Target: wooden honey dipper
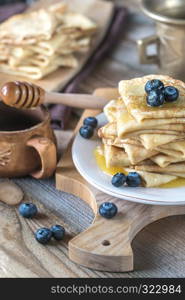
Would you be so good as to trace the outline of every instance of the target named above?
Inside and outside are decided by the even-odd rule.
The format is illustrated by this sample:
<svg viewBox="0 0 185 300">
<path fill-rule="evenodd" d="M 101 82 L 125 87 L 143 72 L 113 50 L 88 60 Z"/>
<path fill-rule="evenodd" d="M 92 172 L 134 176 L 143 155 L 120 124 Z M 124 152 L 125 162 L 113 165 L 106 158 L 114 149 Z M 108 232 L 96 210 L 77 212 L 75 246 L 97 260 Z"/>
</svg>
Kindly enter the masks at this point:
<svg viewBox="0 0 185 300">
<path fill-rule="evenodd" d="M 115 89 L 109 88 L 104 89 L 99 89 L 99 94 L 101 94 L 101 90 L 105 95 L 105 90 L 107 91 L 107 95 L 109 95 L 108 99 L 98 97 L 94 95 L 82 94 L 72 94 L 51 92 L 47 92 L 42 88 L 34 84 L 25 82 L 16 81 L 12 82 L 9 82 L 3 85 L 0 90 L 0 96 L 4 103 L 10 106 L 23 109 L 36 107 L 44 103 L 63 104 L 72 107 L 76 107 L 84 109 L 102 109 L 110 99 L 111 89 L 115 95 Z"/>
</svg>

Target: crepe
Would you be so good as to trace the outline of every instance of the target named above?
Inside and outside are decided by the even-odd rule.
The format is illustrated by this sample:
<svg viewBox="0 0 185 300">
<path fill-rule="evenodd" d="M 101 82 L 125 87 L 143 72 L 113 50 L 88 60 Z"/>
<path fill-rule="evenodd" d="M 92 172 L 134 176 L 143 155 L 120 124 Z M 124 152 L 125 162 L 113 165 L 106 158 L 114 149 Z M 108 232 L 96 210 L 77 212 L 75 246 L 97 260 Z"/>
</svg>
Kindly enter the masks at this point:
<svg viewBox="0 0 185 300">
<path fill-rule="evenodd" d="M 130 161 L 133 165 L 138 163 L 157 154 L 158 152 L 154 150 L 153 151 L 149 151 L 143 147 L 135 145 L 129 144 L 123 144 L 124 149 L 127 154 Z"/>
<path fill-rule="evenodd" d="M 136 164 L 144 160 L 157 154 L 158 152 L 154 150 L 155 151 L 149 151 L 146 149 L 144 147 L 132 144 L 128 144 L 124 143 L 119 147 L 114 145 L 114 146 L 106 142 L 108 141 L 104 140 L 103 139 L 104 147 L 104 148 L 109 150 L 109 159 L 111 155 L 111 161 L 117 164 L 114 165 L 117 166 L 123 166 L 121 165 L 120 165 L 119 154 L 121 158 L 123 154 L 123 151 L 126 155 L 128 159 L 130 164 Z M 118 160 L 117 162 L 115 161 Z"/>
<path fill-rule="evenodd" d="M 82 48 L 86 48 L 90 45 L 90 41 L 91 41 L 90 37 L 83 37 L 76 39 L 72 37 L 69 36 L 71 35 L 61 35 L 60 33 L 56 33 L 49 41 L 44 40 L 39 42 L 36 44 L 30 45 L 28 49 L 29 49 L 34 52 L 39 53 L 50 56 L 54 55 L 54 53 L 67 54 L 81 49 Z"/>
<path fill-rule="evenodd" d="M 72 12 L 68 12 L 67 14 L 56 14 L 56 16 L 61 25 L 60 26 L 60 32 L 72 32 L 72 30 L 70 29 L 76 28 L 81 31 L 82 31 L 87 34 L 87 33 L 90 34 L 95 32 L 97 27 L 96 27 L 95 23 L 86 17 L 84 15 Z"/>
<path fill-rule="evenodd" d="M 185 84 L 179 80 L 175 80 L 167 76 L 157 75 L 149 75 L 144 77 L 126 81 L 122 81 L 119 85 L 119 90 L 121 97 L 115 100 L 111 100 L 104 108 L 104 112 L 109 122 L 98 130 L 98 134 L 102 141 L 105 148 L 107 147 L 107 157 L 108 165 L 114 166 L 123 167 L 122 155 L 127 155 L 129 166 L 123 169 L 128 172 L 135 171 L 139 173 L 142 179 L 143 185 L 147 187 L 155 187 L 169 182 L 179 177 L 185 178 L 185 101 Z M 162 80 L 165 85 L 172 85 L 178 88 L 180 92 L 180 97 L 175 102 L 166 104 L 155 108 L 147 106 L 146 101 L 146 94 L 144 87 L 147 81 L 156 78 Z"/>
<path fill-rule="evenodd" d="M 103 144 L 112 145 L 120 148 L 124 148 L 124 144 L 129 144 L 133 145 L 142 146 L 142 145 L 138 139 L 136 138 L 131 138 L 121 139 L 117 138 L 113 139 L 110 138 L 106 139 L 108 138 L 104 139 L 104 137 L 102 140 Z"/>
<path fill-rule="evenodd" d="M 61 2 L 35 11 L 31 11 L 12 17 L 0 25 L 0 71 L 11 75 L 22 76 L 35 80 L 41 79 L 43 77 L 54 71 L 60 67 L 67 67 L 74 68 L 78 66 L 78 61 L 75 56 L 75 52 L 85 52 L 89 49 L 93 35 L 97 29 L 97 27 L 95 23 L 84 15 L 70 11 L 65 3 Z"/>
<path fill-rule="evenodd" d="M 128 156 L 123 149 L 120 149 L 112 146 L 106 145 L 104 145 L 104 154 L 106 165 L 107 168 L 114 167 L 122 167 L 129 166 L 130 164 L 130 160 L 129 162 Z"/>
<path fill-rule="evenodd" d="M 112 100 L 108 102 L 105 106 L 103 110 L 109 122 L 113 122 L 116 121 L 117 113 L 118 101 L 120 100 Z"/>
<path fill-rule="evenodd" d="M 124 134 L 140 130 L 147 129 L 154 129 L 160 127 L 161 129 L 170 130 L 181 131 L 185 131 L 185 119 L 183 118 L 160 119 L 146 119 L 141 122 L 143 123 L 140 123 L 136 120 L 134 118 L 131 114 L 129 114 L 125 105 L 122 99 L 120 103 L 120 98 L 116 103 L 117 110 L 117 114 L 115 115 L 114 115 L 117 122 L 118 134 L 119 138 L 124 136 Z M 107 104 L 108 107 L 104 109 L 106 116 L 111 113 L 111 104 Z"/>
<path fill-rule="evenodd" d="M 140 78 L 136 78 L 129 80 L 124 80 L 119 83 L 119 92 L 130 115 L 134 118 L 140 123 L 146 119 L 158 119 L 181 118 L 185 118 L 185 83 L 179 80 L 176 80 L 168 76 L 158 75 L 148 75 Z M 165 104 L 159 107 L 152 107 L 147 105 L 146 100 L 146 94 L 144 88 L 145 85 L 148 80 L 155 79 L 156 77 L 166 85 L 164 86 L 171 85 L 175 87 L 179 90 L 179 95 L 178 100 L 172 103 Z"/>
<path fill-rule="evenodd" d="M 161 154 L 161 153 L 157 155 L 150 158 L 152 161 L 156 163 L 159 167 L 164 168 L 171 164 L 171 163 L 175 163 L 180 162 L 185 160 L 184 157 L 180 156 L 180 155 L 177 157 L 172 156 L 163 154 Z"/>
<path fill-rule="evenodd" d="M 117 136 L 117 130 L 116 123 L 114 122 L 110 122 L 112 123 L 108 123 L 104 126 L 98 129 L 98 135 L 100 138 L 111 139 L 115 139 Z"/>
<path fill-rule="evenodd" d="M 59 22 L 54 14 L 44 9 L 40 9 L 40 10 L 32 12 L 16 15 L 12 17 L 5 22 L 0 25 L 0 38 L 2 43 L 11 43 L 18 44 L 22 43 L 27 44 L 32 44 L 38 39 L 42 39 L 49 40 L 56 29 Z"/>
<path fill-rule="evenodd" d="M 60 37 L 64 32 L 65 34 L 74 33 L 77 31 L 84 35 L 89 35 L 95 32 L 97 28 L 96 24 L 88 18 L 81 14 L 68 11 L 66 4 L 62 3 L 58 4 L 58 8 L 56 5 L 52 5 L 47 8 L 35 11 L 17 15 L 12 17 L 2 24 L 0 26 L 0 37 L 2 43 L 13 43 L 18 45 L 23 44 L 33 44 L 39 40 L 50 40 L 54 33 L 55 32 L 60 33 Z"/>
<path fill-rule="evenodd" d="M 37 80 L 47 75 L 55 70 L 60 66 L 70 67 L 74 67 L 77 66 L 77 61 L 74 56 L 70 55 L 63 56 L 57 57 L 56 56 L 55 60 L 52 60 L 48 65 L 43 67 L 34 65 L 29 62 L 31 64 L 25 65 L 20 65 L 13 68 L 6 64 L 0 64 L 0 70 L 8 74 L 13 75 L 20 75 L 20 74 L 25 77 L 28 77 L 34 80 Z"/>
<path fill-rule="evenodd" d="M 167 166 L 162 168 L 155 164 L 149 164 L 137 165 L 135 166 L 135 170 L 140 171 L 152 172 L 157 173 L 161 173 L 172 174 L 177 173 L 182 174 L 180 173 L 185 173 L 185 162 L 180 162 L 178 163 L 173 163 Z"/>
<path fill-rule="evenodd" d="M 174 175 L 161 174 L 157 173 L 153 173 L 141 171 L 138 171 L 138 174 L 141 176 L 143 185 L 146 187 L 157 187 L 163 184 L 165 184 L 171 181 L 176 179 L 178 177 Z M 133 169 L 130 169 L 126 168 L 125 170 L 128 172 L 133 172 Z"/>
<path fill-rule="evenodd" d="M 119 137 L 120 139 L 135 138 L 140 138 L 141 135 L 146 134 L 144 135 L 149 134 L 148 136 L 151 141 L 151 134 L 156 135 L 156 134 L 165 135 L 173 135 L 177 137 L 175 138 L 182 139 L 180 138 L 184 137 L 185 133 L 181 131 L 173 131 L 162 129 L 163 127 L 161 126 L 152 130 L 153 129 L 139 130 L 131 133 L 125 134 L 120 138 L 117 133 L 117 126 L 116 122 L 111 122 L 98 129 L 98 135 L 100 138 L 109 139 L 115 139 Z M 163 144 L 162 135 L 160 140 L 158 140 L 158 145 Z M 145 141 L 142 141 L 143 144 L 148 142 L 146 140 L 145 138 Z"/>
<path fill-rule="evenodd" d="M 160 146 L 160 149 L 163 149 L 176 151 L 180 152 L 183 156 L 185 159 L 185 140 L 181 140 L 179 141 L 174 142 L 164 145 Z"/>
<path fill-rule="evenodd" d="M 160 146 L 163 145 L 167 144 L 173 141 L 179 140 L 179 138 L 182 138 L 177 135 L 163 134 L 155 134 L 151 133 L 153 134 L 141 134 L 140 136 L 140 140 L 142 144 L 146 149 L 151 150 L 155 149 Z"/>
</svg>

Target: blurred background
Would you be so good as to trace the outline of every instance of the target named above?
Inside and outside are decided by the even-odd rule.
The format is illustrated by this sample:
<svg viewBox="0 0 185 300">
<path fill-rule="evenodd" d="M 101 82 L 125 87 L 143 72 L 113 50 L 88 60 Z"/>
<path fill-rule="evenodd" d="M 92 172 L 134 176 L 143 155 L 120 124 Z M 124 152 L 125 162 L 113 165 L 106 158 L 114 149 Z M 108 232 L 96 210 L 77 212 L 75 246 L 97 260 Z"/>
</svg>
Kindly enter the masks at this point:
<svg viewBox="0 0 185 300">
<path fill-rule="evenodd" d="M 28 3 L 28 4 L 34 1 L 35 0 L 0 0 L 0 4 L 8 4 L 22 2 Z"/>
</svg>

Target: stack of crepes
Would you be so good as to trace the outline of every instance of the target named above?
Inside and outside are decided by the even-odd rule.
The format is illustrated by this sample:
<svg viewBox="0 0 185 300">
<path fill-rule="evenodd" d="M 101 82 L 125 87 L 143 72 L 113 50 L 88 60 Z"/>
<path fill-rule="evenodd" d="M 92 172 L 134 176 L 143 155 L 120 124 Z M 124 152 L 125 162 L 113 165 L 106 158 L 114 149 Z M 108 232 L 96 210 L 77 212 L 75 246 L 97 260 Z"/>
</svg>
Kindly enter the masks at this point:
<svg viewBox="0 0 185 300">
<path fill-rule="evenodd" d="M 18 75 L 37 80 L 56 70 L 59 67 L 76 67 L 78 64 L 78 60 L 74 57 L 74 52 L 81 51 L 86 51 L 89 47 L 92 36 L 97 29 L 95 23 L 83 15 L 69 11 L 65 3 L 61 2 L 39 10 L 13 16 L 0 25 L 0 71 L 13 75 Z"/>
<path fill-rule="evenodd" d="M 185 83 L 167 76 L 157 75 L 151 75 L 140 78 L 136 78 L 131 80 L 124 80 L 119 83 L 119 99 L 110 101 L 104 109 L 105 114 L 109 122 L 99 130 L 98 134 L 102 138 L 103 146 L 103 151 L 107 168 L 114 167 L 123 167 L 126 172 L 136 171 L 140 174 L 144 186 L 149 187 L 159 186 L 169 182 L 179 177 L 185 177 Z M 147 105 L 146 98 L 146 93 L 144 88 L 147 81 L 154 79 L 159 79 L 167 86 L 171 85 L 175 87 L 179 90 L 179 96 L 176 102 L 166 103 L 158 107 L 152 107 Z"/>
</svg>

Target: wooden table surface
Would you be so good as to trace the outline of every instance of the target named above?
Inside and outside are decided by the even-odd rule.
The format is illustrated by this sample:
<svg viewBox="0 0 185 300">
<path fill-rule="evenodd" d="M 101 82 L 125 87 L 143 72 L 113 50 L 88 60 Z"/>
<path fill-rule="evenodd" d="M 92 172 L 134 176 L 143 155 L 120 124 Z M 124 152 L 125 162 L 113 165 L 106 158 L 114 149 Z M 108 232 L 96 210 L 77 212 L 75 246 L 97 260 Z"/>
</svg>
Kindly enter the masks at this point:
<svg viewBox="0 0 185 300">
<path fill-rule="evenodd" d="M 110 273 L 97 271 L 88 269 L 75 264 L 68 259 L 67 250 L 67 243 L 70 238 L 90 225 L 93 219 L 93 215 L 91 209 L 83 202 L 79 199 L 71 195 L 55 190 L 53 180 L 46 180 L 40 181 L 29 178 L 15 180 L 23 189 L 27 198 L 37 202 L 41 213 L 39 217 L 32 221 L 28 221 L 18 216 L 16 208 L 10 208 L 4 204 L 0 204 L 0 218 L 1 222 L 0 235 L 0 277 L 100 277 L 119 277 L 123 278 L 128 277 L 185 277 L 185 240 L 184 236 L 185 228 L 185 216 L 170 217 L 156 222 L 148 226 L 139 233 L 133 242 L 134 260 L 134 271 L 127 273 Z M 84 82 L 80 86 L 78 91 L 90 93 L 96 88 L 102 86 L 116 86 L 120 80 L 151 73 L 155 73 L 157 70 L 155 66 L 143 65 L 139 65 L 136 44 L 137 39 L 151 34 L 155 30 L 153 22 L 146 17 L 139 11 L 138 4 L 139 0 L 116 0 L 115 2 L 123 6 L 123 4 L 129 8 L 129 17 L 119 42 L 104 60 Z M 33 237 L 33 231 L 40 226 L 48 226 L 57 223 L 64 223 L 67 230 L 67 235 L 64 241 L 43 247 L 36 242 Z M 71 134 L 70 130 L 63 132 L 57 132 L 59 144 L 64 148 L 63 139 L 67 141 Z M 60 219 L 56 216 L 60 214 Z"/>
</svg>

